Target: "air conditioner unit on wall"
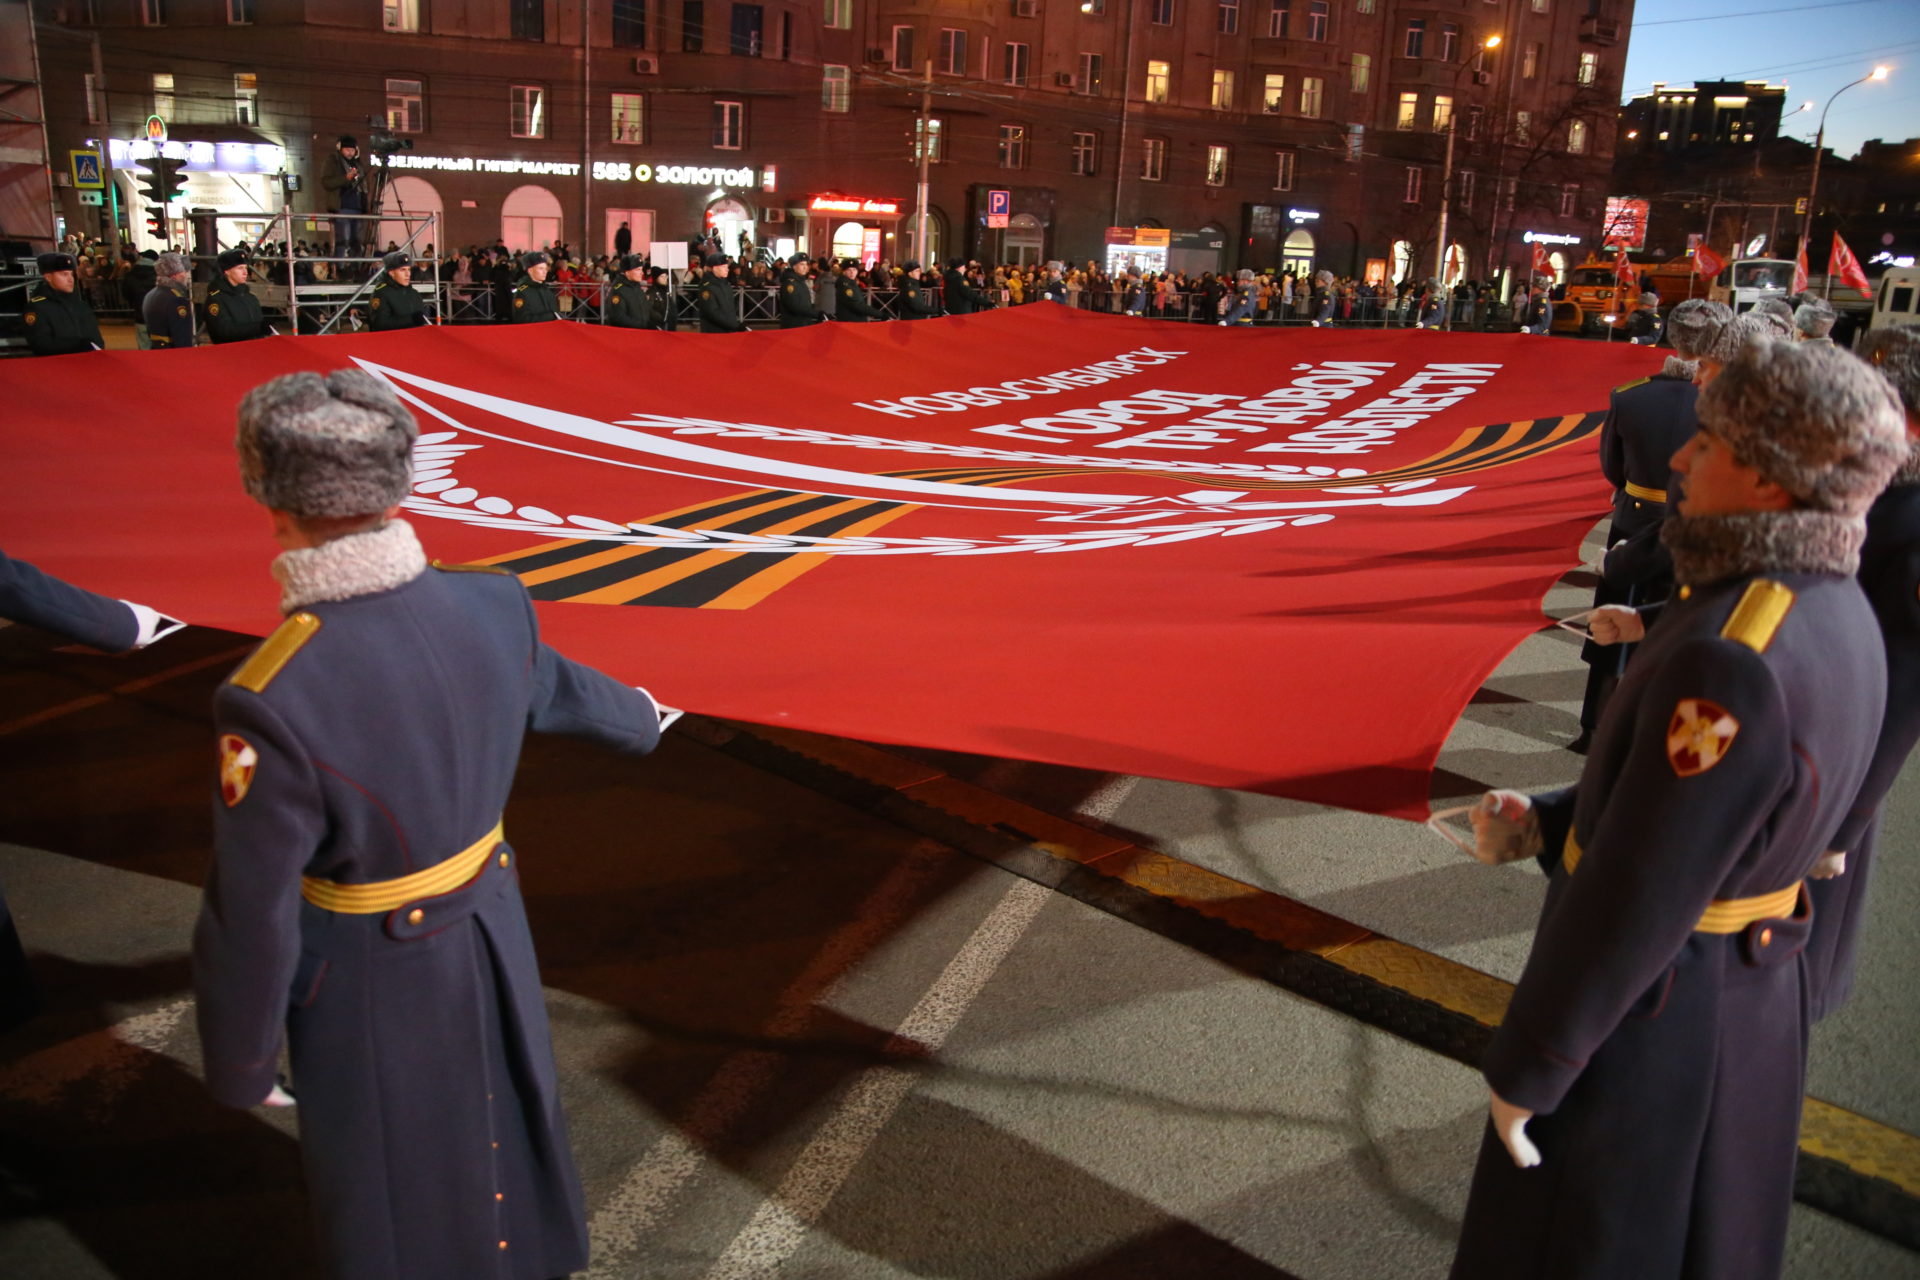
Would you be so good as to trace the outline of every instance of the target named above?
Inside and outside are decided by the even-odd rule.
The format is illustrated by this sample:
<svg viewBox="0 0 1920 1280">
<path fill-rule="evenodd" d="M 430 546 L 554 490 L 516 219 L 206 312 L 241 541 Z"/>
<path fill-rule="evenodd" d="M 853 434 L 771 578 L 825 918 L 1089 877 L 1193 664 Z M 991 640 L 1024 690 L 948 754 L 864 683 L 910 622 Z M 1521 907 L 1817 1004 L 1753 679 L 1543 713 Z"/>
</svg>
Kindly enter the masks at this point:
<svg viewBox="0 0 1920 1280">
<path fill-rule="evenodd" d="M 1039 13 L 1039 0 L 1013 0 L 1013 13 L 1016 18 L 1036 18 Z"/>
<path fill-rule="evenodd" d="M 638 74 L 654 75 L 660 72 L 659 54 L 652 52 L 643 52 L 634 56 L 633 71 Z"/>
<path fill-rule="evenodd" d="M 1054 81 L 1057 86 L 1070 87 L 1076 83 L 1076 77 L 1072 72 L 1060 71 L 1055 74 Z"/>
<path fill-rule="evenodd" d="M 891 60 L 887 49 L 883 47 L 869 47 L 866 51 L 866 59 L 868 63 L 876 65 L 888 64 Z"/>
<path fill-rule="evenodd" d="M 1473 78 L 1476 85 L 1487 85 L 1491 83 L 1492 79 L 1492 73 L 1485 71 L 1476 71 Z"/>
<path fill-rule="evenodd" d="M 787 222 L 787 211 L 783 208 L 767 208 L 762 211 L 761 219 L 762 223 L 775 224 Z"/>
</svg>

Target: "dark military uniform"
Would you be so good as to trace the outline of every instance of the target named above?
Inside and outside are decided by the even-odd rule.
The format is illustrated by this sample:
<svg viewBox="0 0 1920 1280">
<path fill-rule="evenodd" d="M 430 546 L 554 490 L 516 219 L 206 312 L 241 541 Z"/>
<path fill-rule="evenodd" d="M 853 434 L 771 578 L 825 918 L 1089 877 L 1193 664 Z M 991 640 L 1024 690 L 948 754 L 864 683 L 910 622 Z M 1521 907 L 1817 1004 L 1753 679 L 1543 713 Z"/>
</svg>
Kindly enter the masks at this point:
<svg viewBox="0 0 1920 1280">
<path fill-rule="evenodd" d="M 963 315 L 970 314 L 979 309 L 984 301 L 969 285 L 962 269 L 949 267 L 943 274 L 943 302 L 948 315 Z"/>
<path fill-rule="evenodd" d="M 524 276 L 512 290 L 510 316 L 513 323 L 534 323 L 559 319 L 557 296 L 551 286 L 545 282 L 537 282 Z"/>
<path fill-rule="evenodd" d="M 384 280 L 374 286 L 368 306 L 368 328 L 373 331 L 399 330 L 425 326 L 428 322 L 424 301 L 419 293 L 410 286 L 402 286 L 391 280 Z"/>
<path fill-rule="evenodd" d="M 1529 961 L 1482 1065 L 1494 1093 L 1537 1114 L 1529 1128 L 1544 1163 L 1523 1171 L 1487 1127 L 1453 1271 L 1455 1278 L 1754 1278 L 1777 1276 L 1784 1248 L 1803 1089 L 1807 994 L 1800 956 L 1810 925 L 1801 879 L 1829 841 L 1865 777 L 1885 688 L 1880 644 L 1858 583 L 1840 574 L 1793 573 L 1735 577 L 1682 589 L 1626 674 L 1600 725 L 1577 789 L 1535 798 L 1545 846 L 1565 853 L 1553 875 Z"/>
<path fill-rule="evenodd" d="M 35 626 L 101 650 L 119 652 L 133 648 L 139 638 L 139 623 L 127 603 L 79 588 L 47 574 L 27 562 L 11 559 L 0 551 L 0 619 Z M 0 891 L 0 1032 L 30 1017 L 40 1003 L 3 891 Z"/>
<path fill-rule="evenodd" d="M 1920 481 L 1897 481 L 1876 500 L 1867 517 L 1867 531 L 1858 578 L 1879 623 L 1888 669 L 1888 699 L 1867 778 L 1828 848 L 1846 852 L 1846 870 L 1841 876 L 1807 882 L 1814 909 L 1813 935 L 1806 949 L 1812 1016 L 1819 1020 L 1845 1003 L 1851 993 L 1867 890 L 1885 797 L 1920 737 Z"/>
<path fill-rule="evenodd" d="M 812 281 L 790 268 L 781 275 L 779 290 L 776 296 L 780 328 L 789 329 L 819 324 L 825 319 L 815 301 Z"/>
<path fill-rule="evenodd" d="M 68 293 L 56 290 L 41 280 L 29 286 L 24 319 L 30 349 L 37 355 L 57 355 L 83 352 L 105 347 L 97 319 L 77 287 Z"/>
<path fill-rule="evenodd" d="M 1067 294 L 1064 279 L 1060 278 L 1051 278 L 1044 284 L 1044 295 L 1049 301 L 1063 305 L 1067 304 Z"/>
<path fill-rule="evenodd" d="M 835 303 L 834 320 L 842 322 L 866 322 L 885 318 L 884 312 L 873 305 L 864 286 L 857 280 L 841 275 L 835 286 Z"/>
<path fill-rule="evenodd" d="M 213 700 L 221 760 L 214 861 L 193 946 L 198 1016 L 209 1089 L 224 1104 L 250 1108 L 269 1095 L 284 1035 L 301 1117 L 301 1147 L 328 1274 L 344 1280 L 547 1280 L 585 1267 L 588 1252 L 581 1192 L 569 1151 L 539 974 L 522 902 L 514 851 L 499 828 L 526 730 L 581 736 L 636 755 L 656 745 L 659 719 L 647 696 L 561 656 L 541 642 L 528 593 L 506 573 L 425 571 L 402 586 L 297 611 L 234 673 Z"/>
<path fill-rule="evenodd" d="M 151 349 L 190 349 L 196 344 L 191 299 L 188 290 L 165 284 L 150 290 L 142 301 L 142 319 L 148 330 L 148 339 Z"/>
<path fill-rule="evenodd" d="M 220 344 L 257 339 L 267 336 L 267 327 L 260 303 L 246 283 L 234 285 L 221 278 L 210 285 L 206 294 L 206 328 L 212 343 Z"/>
<path fill-rule="evenodd" d="M 740 315 L 740 300 L 733 282 L 710 271 L 701 278 L 695 301 L 695 308 L 699 321 L 699 331 L 703 333 L 723 333 L 742 332 L 747 328 Z"/>
<path fill-rule="evenodd" d="M 903 273 L 899 281 L 899 314 L 902 319 L 914 320 L 932 317 L 936 314 L 931 297 L 921 281 Z"/>
<path fill-rule="evenodd" d="M 1689 377 L 1663 373 L 1614 389 L 1600 435 L 1601 472 L 1615 488 L 1612 519 L 1605 541 L 1607 549 L 1594 599 L 1595 607 L 1612 604 L 1637 605 L 1664 598 L 1672 586 L 1671 560 L 1659 540 L 1659 527 L 1668 513 L 1670 492 L 1679 479 L 1670 471 L 1670 459 L 1699 429 L 1695 408 L 1698 391 Z M 1589 733 L 1597 724 L 1607 689 L 1625 668 L 1635 646 L 1600 646 L 1587 641 L 1581 655 L 1591 668 L 1579 723 Z"/>
<path fill-rule="evenodd" d="M 606 322 L 609 326 L 638 329 L 652 329 L 658 327 L 652 299 L 648 284 L 622 280 L 612 285 Z"/>
</svg>

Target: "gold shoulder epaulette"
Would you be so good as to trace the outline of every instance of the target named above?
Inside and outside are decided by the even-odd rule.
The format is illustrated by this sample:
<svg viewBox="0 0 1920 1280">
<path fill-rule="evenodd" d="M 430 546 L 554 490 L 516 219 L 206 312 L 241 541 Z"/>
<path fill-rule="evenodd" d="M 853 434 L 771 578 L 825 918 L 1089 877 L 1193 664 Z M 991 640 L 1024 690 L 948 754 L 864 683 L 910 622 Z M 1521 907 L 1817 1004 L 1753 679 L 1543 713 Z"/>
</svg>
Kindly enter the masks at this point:
<svg viewBox="0 0 1920 1280">
<path fill-rule="evenodd" d="M 1758 653 L 1764 653 L 1795 602 L 1795 592 L 1777 581 L 1761 578 L 1751 582 L 1720 632 L 1721 636 L 1745 645 Z"/>
<path fill-rule="evenodd" d="M 1619 386 L 1614 389 L 1617 392 L 1623 392 L 1648 383 L 1652 379 L 1649 377 L 1644 377 Z"/>
<path fill-rule="evenodd" d="M 229 677 L 229 683 L 256 693 L 262 693 L 300 649 L 304 647 L 321 628 L 321 620 L 315 615 L 303 610 L 288 617 Z"/>
<path fill-rule="evenodd" d="M 430 562 L 434 569 L 445 572 L 484 573 L 513 576 L 512 571 L 498 565 L 470 563 L 462 564 L 448 564 L 436 559 Z"/>
</svg>

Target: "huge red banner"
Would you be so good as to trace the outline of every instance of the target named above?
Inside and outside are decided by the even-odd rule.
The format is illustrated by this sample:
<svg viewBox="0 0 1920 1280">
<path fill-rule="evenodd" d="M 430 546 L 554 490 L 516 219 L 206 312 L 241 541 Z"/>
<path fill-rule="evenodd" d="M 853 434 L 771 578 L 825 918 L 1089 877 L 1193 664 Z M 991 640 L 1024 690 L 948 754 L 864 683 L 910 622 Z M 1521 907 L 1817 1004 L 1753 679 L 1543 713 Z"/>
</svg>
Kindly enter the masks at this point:
<svg viewBox="0 0 1920 1280">
<path fill-rule="evenodd" d="M 1542 623 L 1538 602 L 1607 503 L 1592 447 L 1609 387 L 1652 371 L 1660 356 L 1641 347 L 1519 337 L 1344 330 L 1246 331 L 1105 317 L 1037 305 L 979 316 L 716 337 L 553 325 L 273 340 L 186 352 L 94 354 L 0 365 L 6 493 L 0 547 L 99 590 L 148 602 L 199 624 L 262 633 L 277 621 L 266 517 L 241 494 L 231 447 L 235 404 L 251 385 L 293 369 L 368 368 L 412 402 L 423 429 L 408 513 L 433 557 L 506 565 L 529 586 L 554 644 L 698 712 L 882 741 L 927 745 L 1251 789 L 1404 816 L 1423 815 L 1432 761 L 1466 701 L 1512 646 Z"/>
</svg>

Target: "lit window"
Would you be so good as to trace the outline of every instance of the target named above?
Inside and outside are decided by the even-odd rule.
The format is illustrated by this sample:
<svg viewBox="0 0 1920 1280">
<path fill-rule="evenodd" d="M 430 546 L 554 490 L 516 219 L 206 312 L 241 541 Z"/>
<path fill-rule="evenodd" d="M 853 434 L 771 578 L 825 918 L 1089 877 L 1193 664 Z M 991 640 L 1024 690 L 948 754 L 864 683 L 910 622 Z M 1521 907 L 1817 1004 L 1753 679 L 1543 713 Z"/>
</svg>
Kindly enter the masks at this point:
<svg viewBox="0 0 1920 1280">
<path fill-rule="evenodd" d="M 544 109 L 544 89 L 538 86 L 522 85 L 512 85 L 510 91 L 510 135 L 519 138 L 541 138 L 546 136 L 546 119 Z"/>
<path fill-rule="evenodd" d="M 999 129 L 998 158 L 1000 167 L 1004 169 L 1020 169 L 1026 167 L 1027 129 L 1025 125 L 1011 124 L 1002 124 Z"/>
<path fill-rule="evenodd" d="M 383 0 L 383 26 L 386 31 L 415 32 L 420 30 L 420 0 Z"/>
<path fill-rule="evenodd" d="M 1531 8 L 1534 13 L 1547 13 L 1549 10 L 1549 0 L 1531 0 Z"/>
<path fill-rule="evenodd" d="M 1163 61 L 1148 61 L 1145 82 L 1145 102 L 1163 104 L 1168 101 L 1170 90 L 1170 63 Z"/>
<path fill-rule="evenodd" d="M 1375 0 L 1356 0 L 1356 12 L 1363 14 L 1372 14 L 1376 11 Z"/>
<path fill-rule="evenodd" d="M 1582 52 L 1579 57 L 1577 80 L 1581 85 L 1591 85 L 1596 83 L 1598 77 L 1599 63 L 1598 53 Z"/>
<path fill-rule="evenodd" d="M 1143 180 L 1154 181 L 1164 180 L 1166 167 L 1167 139 L 1150 137 L 1143 140 L 1142 166 L 1140 175 Z"/>
<path fill-rule="evenodd" d="M 1516 110 L 1514 121 L 1514 142 L 1518 145 L 1527 145 L 1530 141 L 1531 115 L 1530 111 L 1524 110 Z"/>
<path fill-rule="evenodd" d="M 1434 132 L 1444 132 L 1450 129 L 1453 123 L 1453 100 L 1450 96 L 1438 95 L 1434 98 L 1432 125 Z"/>
<path fill-rule="evenodd" d="M 851 87 L 851 71 L 849 65 L 827 64 L 822 67 L 822 110 L 832 113 L 845 113 L 850 109 Z"/>
<path fill-rule="evenodd" d="M 1264 78 L 1262 100 L 1263 112 L 1270 114 L 1278 114 L 1284 110 L 1286 86 L 1285 74 L 1267 73 Z"/>
<path fill-rule="evenodd" d="M 82 73 L 86 107 L 86 121 L 91 124 L 101 123 L 103 119 L 100 94 L 97 85 L 96 77 L 91 73 Z"/>
<path fill-rule="evenodd" d="M 1310 118 L 1318 118 L 1322 113 L 1324 94 L 1324 79 L 1317 77 L 1303 77 L 1302 82 L 1300 104 L 1301 114 Z"/>
<path fill-rule="evenodd" d="M 172 73 L 157 72 L 152 75 L 153 114 L 169 120 L 174 116 L 175 102 L 175 78 Z"/>
<path fill-rule="evenodd" d="M 1289 150 L 1276 151 L 1276 168 L 1275 191 L 1292 191 L 1294 187 L 1297 154 Z"/>
<path fill-rule="evenodd" d="M 1400 93 L 1396 118 L 1396 128 L 1400 130 L 1410 130 L 1414 128 L 1417 118 L 1419 96 L 1417 92 L 1408 91 Z"/>
<path fill-rule="evenodd" d="M 1352 53 L 1351 80 L 1351 89 L 1355 94 L 1364 93 L 1370 88 L 1371 55 L 1361 53 Z"/>
<path fill-rule="evenodd" d="M 1208 145 L 1207 153 L 1206 183 L 1210 186 L 1218 187 L 1225 186 L 1228 180 L 1230 148 L 1225 145 Z"/>
<path fill-rule="evenodd" d="M 1098 157 L 1098 136 L 1093 132 L 1074 132 L 1072 136 L 1072 173 L 1077 176 L 1092 176 L 1097 173 Z"/>
<path fill-rule="evenodd" d="M 1587 151 L 1588 127 L 1586 121 L 1576 120 L 1570 123 L 1568 128 L 1567 149 L 1570 154 L 1583 154 Z"/>
<path fill-rule="evenodd" d="M 930 117 L 924 121 L 926 129 L 922 130 L 922 121 L 916 117 L 915 124 L 914 163 L 918 165 L 924 146 L 927 162 L 936 164 L 944 161 L 944 128 L 942 119 Z"/>
<path fill-rule="evenodd" d="M 823 26 L 832 29 L 850 29 L 852 24 L 852 0 L 825 0 Z"/>
<path fill-rule="evenodd" d="M 1541 45 L 1535 41 L 1527 45 L 1524 51 L 1522 63 L 1522 78 L 1527 79 L 1537 78 L 1541 55 Z"/>
<path fill-rule="evenodd" d="M 390 79 L 385 80 L 386 116 L 387 128 L 394 133 L 417 133 L 424 130 L 424 86 L 422 81 L 415 79 Z"/>
<path fill-rule="evenodd" d="M 644 96 L 636 93 L 611 93 L 610 98 L 610 110 L 611 142 L 624 145 L 636 145 L 644 143 Z"/>
<path fill-rule="evenodd" d="M 1233 109 L 1234 84 L 1234 73 L 1230 70 L 1215 70 L 1212 75 L 1211 92 L 1211 107 L 1216 110 L 1229 111 Z"/>
<path fill-rule="evenodd" d="M 243 126 L 256 126 L 260 123 L 258 111 L 258 78 L 256 73 L 236 73 L 233 78 L 235 101 L 235 115 L 236 123 Z"/>
<path fill-rule="evenodd" d="M 745 102 L 730 100 L 717 100 L 713 103 L 712 122 L 712 144 L 715 149 L 730 150 L 740 150 L 744 144 Z"/>
</svg>

